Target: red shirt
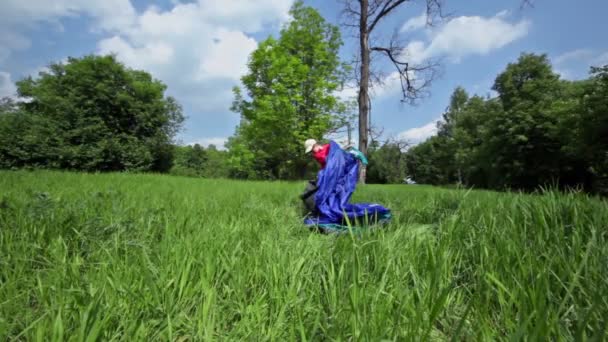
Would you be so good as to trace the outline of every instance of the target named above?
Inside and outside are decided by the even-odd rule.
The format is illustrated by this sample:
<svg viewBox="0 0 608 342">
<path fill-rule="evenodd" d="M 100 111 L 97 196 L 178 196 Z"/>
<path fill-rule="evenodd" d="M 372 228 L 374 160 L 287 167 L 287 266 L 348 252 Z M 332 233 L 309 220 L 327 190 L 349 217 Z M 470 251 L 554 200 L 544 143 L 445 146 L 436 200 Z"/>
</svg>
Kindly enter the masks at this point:
<svg viewBox="0 0 608 342">
<path fill-rule="evenodd" d="M 325 144 L 317 152 L 313 152 L 313 157 L 318 161 L 321 166 L 321 170 L 325 167 L 326 163 L 326 158 L 329 152 L 329 150 L 330 144 Z"/>
</svg>

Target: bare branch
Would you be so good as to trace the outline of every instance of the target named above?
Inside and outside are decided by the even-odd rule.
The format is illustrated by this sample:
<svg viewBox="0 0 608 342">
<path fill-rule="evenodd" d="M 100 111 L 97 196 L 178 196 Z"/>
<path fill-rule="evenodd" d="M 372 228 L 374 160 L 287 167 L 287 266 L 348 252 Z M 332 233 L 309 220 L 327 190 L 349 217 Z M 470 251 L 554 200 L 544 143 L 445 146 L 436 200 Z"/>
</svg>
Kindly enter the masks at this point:
<svg viewBox="0 0 608 342">
<path fill-rule="evenodd" d="M 338 0 L 342 5 L 342 10 L 339 15 L 339 21 L 341 26 L 346 29 L 345 32 L 347 35 L 353 38 L 357 38 L 359 31 L 360 5 L 358 0 Z"/>
<path fill-rule="evenodd" d="M 370 126 L 369 132 L 370 134 L 370 140 L 373 141 L 379 141 L 380 137 L 382 137 L 384 133 L 384 127 Z"/>
<path fill-rule="evenodd" d="M 393 55 L 392 50 L 388 48 L 378 47 L 372 47 L 371 50 L 374 51 L 380 51 L 386 53 L 390 60 L 395 64 L 402 65 L 406 65 L 406 67 L 408 63 L 406 62 L 397 61 Z"/>
<path fill-rule="evenodd" d="M 382 18 L 386 16 L 393 10 L 400 5 L 409 0 L 387 0 L 384 4 L 381 11 L 377 14 L 368 28 L 368 33 L 372 32 L 375 27 Z"/>
<path fill-rule="evenodd" d="M 435 18 L 438 17 L 442 20 L 449 18 L 453 14 L 449 13 L 444 13 L 443 8 L 443 0 L 426 0 L 426 22 L 427 26 L 434 26 L 435 22 Z"/>
<path fill-rule="evenodd" d="M 370 17 L 374 17 L 379 9 L 382 8 L 383 3 L 387 0 L 371 0 L 368 7 L 368 18 Z"/>
<path fill-rule="evenodd" d="M 520 9 L 523 9 L 527 7 L 534 8 L 533 0 L 522 0 L 520 7 Z"/>
<path fill-rule="evenodd" d="M 373 17 L 374 18 L 368 28 L 368 33 L 371 33 L 380 20 L 388 15 L 400 5 L 411 0 L 373 0 L 368 12 L 369 18 Z M 434 26 L 435 18 L 446 19 L 451 15 L 443 12 L 443 0 L 426 0 L 426 15 L 427 26 Z M 381 10 L 377 15 L 375 14 L 382 3 L 384 3 Z M 522 0 L 525 1 L 534 1 L 532 0 Z"/>
<path fill-rule="evenodd" d="M 340 14 L 342 20 L 343 19 L 348 19 L 352 20 L 357 18 L 361 15 L 359 10 L 356 8 L 360 5 L 355 6 L 353 3 L 356 1 L 352 0 L 340 0 L 340 1 L 343 5 L 343 9 Z M 348 21 L 340 20 L 342 21 L 341 25 L 348 24 Z M 359 21 L 354 20 L 357 22 Z"/>
<path fill-rule="evenodd" d="M 404 55 L 404 48 L 396 42 L 396 38 L 391 40 L 388 47 L 372 47 L 371 50 L 381 53 L 387 56 L 397 71 L 399 76 L 402 95 L 401 101 L 413 104 L 418 100 L 428 95 L 428 88 L 432 82 L 437 78 L 440 65 L 438 61 L 430 60 L 422 64 L 414 65 L 409 62 L 402 59 Z"/>
</svg>

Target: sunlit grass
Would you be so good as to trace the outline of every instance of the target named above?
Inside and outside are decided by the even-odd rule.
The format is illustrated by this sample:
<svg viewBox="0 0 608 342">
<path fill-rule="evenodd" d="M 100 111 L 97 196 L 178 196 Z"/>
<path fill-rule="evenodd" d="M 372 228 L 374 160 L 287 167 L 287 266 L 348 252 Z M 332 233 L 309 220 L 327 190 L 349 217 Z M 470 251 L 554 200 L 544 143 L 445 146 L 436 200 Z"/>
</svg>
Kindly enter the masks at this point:
<svg viewBox="0 0 608 342">
<path fill-rule="evenodd" d="M 525 195 L 401 185 L 361 187 L 353 201 L 374 201 L 392 208 L 394 219 L 388 226 L 362 234 L 334 236 L 311 233 L 301 225 L 299 194 L 305 183 L 274 183 L 195 179 L 153 175 L 105 174 L 101 175 L 48 172 L 0 172 L 0 339 L 35 340 L 350 340 L 470 340 L 523 339 L 580 340 L 605 337 L 608 311 L 608 205 L 603 201 L 578 194 Z"/>
</svg>

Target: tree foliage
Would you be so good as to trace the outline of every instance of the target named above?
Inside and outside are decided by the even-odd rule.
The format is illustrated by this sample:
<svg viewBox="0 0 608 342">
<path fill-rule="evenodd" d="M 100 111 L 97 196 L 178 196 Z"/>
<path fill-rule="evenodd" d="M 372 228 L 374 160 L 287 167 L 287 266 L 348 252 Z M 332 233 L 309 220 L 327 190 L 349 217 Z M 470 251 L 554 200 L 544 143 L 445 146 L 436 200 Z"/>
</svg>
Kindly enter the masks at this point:
<svg viewBox="0 0 608 342">
<path fill-rule="evenodd" d="M 227 151 L 218 150 L 215 145 L 209 145 L 206 149 L 202 146 L 198 144 L 184 146 L 175 146 L 175 157 L 171 173 L 176 175 L 193 177 L 216 178 L 229 178 L 229 171 L 227 163 Z"/>
<path fill-rule="evenodd" d="M 516 63 L 509 64 L 504 71 L 497 76 L 493 88 L 499 95 L 494 98 L 468 97 L 464 89 L 458 88 L 454 91 L 448 108 L 439 127 L 438 135 L 411 149 L 408 153 L 408 171 L 418 182 L 436 184 L 460 182 L 466 185 L 499 189 L 507 188 L 533 190 L 541 186 L 582 187 L 591 191 L 606 192 L 608 140 L 604 137 L 608 136 L 608 67 L 592 68 L 590 79 L 582 81 L 561 81 L 545 55 L 522 54 Z"/>
<path fill-rule="evenodd" d="M 19 97 L 26 100 L 15 106 L 2 105 L 3 113 L 0 117 L 0 167 L 6 168 L 19 167 L 37 167 L 97 171 L 142 170 L 167 171 L 171 166 L 172 151 L 171 142 L 184 120 L 180 106 L 173 98 L 164 96 L 166 86 L 146 72 L 126 68 L 112 56 L 86 56 L 82 58 L 69 58 L 66 63 L 54 63 L 36 79 L 29 77 L 17 83 Z"/>
<path fill-rule="evenodd" d="M 234 137 L 229 140 L 230 157 L 229 161 L 233 176 L 248 178 L 294 178 L 303 176 L 309 161 L 303 150 L 302 143 L 307 138 L 321 138 L 337 126 L 339 114 L 344 113 L 346 107 L 335 95 L 343 74 L 337 51 L 342 43 L 338 28 L 326 22 L 316 10 L 297 2 L 290 11 L 293 20 L 282 29 L 278 39 L 270 37 L 262 42 L 249 58 L 249 71 L 242 79 L 244 91 L 239 88 L 234 89 L 235 98 L 232 109 L 241 114 L 241 122 Z"/>
<path fill-rule="evenodd" d="M 387 141 L 380 146 L 377 141 L 373 141 L 369 148 L 368 152 L 367 183 L 388 184 L 402 183 L 407 175 L 406 162 L 406 154 L 403 152 L 407 146 L 404 142 L 398 141 Z"/>
</svg>

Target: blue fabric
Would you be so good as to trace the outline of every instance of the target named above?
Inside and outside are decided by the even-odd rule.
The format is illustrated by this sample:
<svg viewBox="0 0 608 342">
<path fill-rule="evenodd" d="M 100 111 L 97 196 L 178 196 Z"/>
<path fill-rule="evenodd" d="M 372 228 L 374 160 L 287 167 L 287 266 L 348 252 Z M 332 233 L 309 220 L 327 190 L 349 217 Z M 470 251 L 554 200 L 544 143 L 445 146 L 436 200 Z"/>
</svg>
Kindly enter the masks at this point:
<svg viewBox="0 0 608 342">
<path fill-rule="evenodd" d="M 341 149 L 339 145 L 331 140 L 325 168 L 319 172 L 317 183 L 318 189 L 315 195 L 315 201 L 319 216 L 305 219 L 305 224 L 310 225 L 335 224 L 342 225 L 346 222 L 354 225 L 354 222 L 365 223 L 375 222 L 382 218 L 390 217 L 390 210 L 378 204 L 370 203 L 363 203 L 353 204 L 349 203 L 351 196 L 355 190 L 358 179 L 359 167 L 356 156 Z"/>
</svg>

